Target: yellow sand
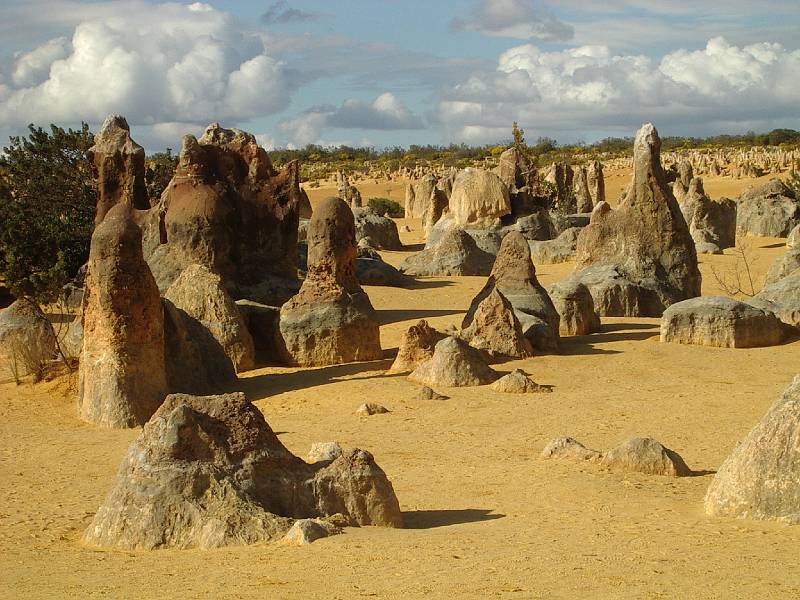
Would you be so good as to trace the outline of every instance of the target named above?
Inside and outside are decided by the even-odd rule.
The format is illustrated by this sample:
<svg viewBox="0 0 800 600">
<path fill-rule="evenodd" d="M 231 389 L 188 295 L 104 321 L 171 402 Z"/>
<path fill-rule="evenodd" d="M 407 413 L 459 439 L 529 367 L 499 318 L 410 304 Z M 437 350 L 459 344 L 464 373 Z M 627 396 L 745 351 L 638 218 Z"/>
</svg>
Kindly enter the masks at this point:
<svg viewBox="0 0 800 600">
<path fill-rule="evenodd" d="M 270 544 L 213 550 L 135 552 L 105 551 L 84 547 L 79 538 L 114 481 L 117 467 L 136 431 L 107 431 L 79 422 L 67 380 L 0 389 L 0 598 L 443 598 L 800 598 L 800 528 L 771 523 L 706 518 L 701 505 L 711 474 L 799 371 L 800 341 L 770 348 L 739 350 L 660 344 L 657 319 L 606 319 L 599 334 L 563 340 L 563 353 L 498 365 L 500 371 L 523 366 L 540 383 L 554 385 L 553 394 L 519 396 L 498 394 L 487 387 L 436 390 L 451 397 L 445 401 L 414 401 L 416 387 L 401 376 L 385 376 L 390 361 L 312 369 L 265 368 L 249 373 L 240 383 L 290 450 L 304 457 L 313 442 L 334 440 L 371 451 L 392 480 L 407 522 L 407 529 L 356 528 L 301 548 Z M 483 278 L 434 278 L 411 290 L 367 287 L 382 322 L 382 341 L 389 357 L 407 325 L 425 317 L 436 327 L 458 324 L 469 301 L 484 283 Z M 539 455 L 546 442 L 559 435 L 571 435 L 592 448 L 607 449 L 632 436 L 650 435 L 681 454 L 692 468 L 707 474 L 681 479 L 607 473 L 593 466 L 542 460 Z M 772 259 L 784 251 L 781 240 L 751 239 L 757 277 L 762 279 Z M 736 259 L 728 250 L 725 256 L 701 257 L 705 294 L 718 293 L 709 267 L 729 268 Z M 365 401 L 382 403 L 393 412 L 362 419 L 351 413 Z M 538 267 L 544 285 L 560 279 L 571 270 L 571 264 Z M 419 221 L 403 221 L 415 230 L 401 235 L 408 244 L 420 243 Z M 397 264 L 404 253 L 386 253 L 387 259 Z"/>
</svg>

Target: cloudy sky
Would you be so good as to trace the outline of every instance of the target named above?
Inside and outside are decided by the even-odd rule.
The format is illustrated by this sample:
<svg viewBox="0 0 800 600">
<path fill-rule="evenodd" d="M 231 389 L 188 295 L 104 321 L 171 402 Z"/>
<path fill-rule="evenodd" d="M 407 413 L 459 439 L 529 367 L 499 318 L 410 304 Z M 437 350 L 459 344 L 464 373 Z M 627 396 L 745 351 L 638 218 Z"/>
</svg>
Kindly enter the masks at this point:
<svg viewBox="0 0 800 600">
<path fill-rule="evenodd" d="M 508 139 L 511 121 L 517 120 L 531 139 L 546 135 L 566 142 L 632 134 L 643 121 L 652 120 L 664 135 L 701 135 L 787 127 L 800 129 L 800 5 L 797 0 L 415 0 L 213 0 L 202 3 L 160 2 L 155 0 L 0 0 L 0 135 L 3 143 L 31 123 L 73 125 L 85 120 L 95 128 L 109 112 L 126 115 L 136 139 L 150 150 L 179 147 L 182 134 L 202 132 L 205 124 L 216 121 L 256 133 L 265 147 L 301 146 L 308 143 L 386 146 L 450 142 L 489 143 Z"/>
</svg>

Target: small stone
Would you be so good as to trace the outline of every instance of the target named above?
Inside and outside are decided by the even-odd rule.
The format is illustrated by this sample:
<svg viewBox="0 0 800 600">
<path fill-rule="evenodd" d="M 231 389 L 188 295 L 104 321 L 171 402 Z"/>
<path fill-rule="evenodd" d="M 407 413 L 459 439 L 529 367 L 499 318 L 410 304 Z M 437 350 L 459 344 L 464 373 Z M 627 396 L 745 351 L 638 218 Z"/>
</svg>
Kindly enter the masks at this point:
<svg viewBox="0 0 800 600">
<path fill-rule="evenodd" d="M 589 449 L 576 440 L 570 437 L 561 437 L 553 440 L 547 444 L 542 453 L 542 457 L 549 458 L 596 461 L 600 460 L 603 456 L 600 452 Z"/>
<path fill-rule="evenodd" d="M 499 379 L 490 386 L 495 391 L 506 393 L 548 393 L 553 391 L 550 386 L 539 385 L 532 379 L 521 369 L 515 369 L 515 370 Z"/>
<path fill-rule="evenodd" d="M 356 410 L 355 414 L 359 416 L 370 416 L 372 415 L 389 413 L 390 411 L 382 405 L 375 403 L 364 403 Z"/>
<path fill-rule="evenodd" d="M 320 519 L 298 519 L 292 526 L 280 542 L 285 544 L 298 546 L 307 545 L 317 540 L 333 535 L 339 534 L 343 531 L 339 527 Z"/>
<path fill-rule="evenodd" d="M 633 438 L 614 449 L 604 454 L 601 464 L 614 471 L 637 472 L 652 475 L 677 476 L 687 476 L 692 474 L 691 470 L 686 464 L 680 455 L 664 446 L 652 438 Z"/>
<path fill-rule="evenodd" d="M 318 442 L 314 444 L 313 443 L 305 461 L 311 464 L 324 461 L 332 461 L 339 457 L 343 454 L 343 450 L 341 446 L 338 442 Z"/>
<path fill-rule="evenodd" d="M 414 399 L 417 400 L 445 400 L 449 398 L 436 392 L 431 388 L 427 386 L 422 386 L 419 390 Z"/>
</svg>

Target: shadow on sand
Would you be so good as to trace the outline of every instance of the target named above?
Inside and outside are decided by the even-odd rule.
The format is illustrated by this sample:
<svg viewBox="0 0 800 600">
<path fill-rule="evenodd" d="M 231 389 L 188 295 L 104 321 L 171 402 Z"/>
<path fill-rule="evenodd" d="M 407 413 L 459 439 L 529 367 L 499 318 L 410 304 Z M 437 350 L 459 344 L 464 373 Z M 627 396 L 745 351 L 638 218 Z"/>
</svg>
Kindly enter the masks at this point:
<svg viewBox="0 0 800 600">
<path fill-rule="evenodd" d="M 405 528 L 410 529 L 427 529 L 467 523 L 486 521 L 504 518 L 505 514 L 492 514 L 492 509 L 459 509 L 457 510 L 429 510 L 407 511 L 403 513 Z"/>
<path fill-rule="evenodd" d="M 423 318 L 463 314 L 463 310 L 442 309 L 442 310 L 433 309 L 405 310 L 396 310 L 385 309 L 376 311 L 379 323 L 385 325 L 392 323 L 409 320 L 425 319 Z"/>
</svg>

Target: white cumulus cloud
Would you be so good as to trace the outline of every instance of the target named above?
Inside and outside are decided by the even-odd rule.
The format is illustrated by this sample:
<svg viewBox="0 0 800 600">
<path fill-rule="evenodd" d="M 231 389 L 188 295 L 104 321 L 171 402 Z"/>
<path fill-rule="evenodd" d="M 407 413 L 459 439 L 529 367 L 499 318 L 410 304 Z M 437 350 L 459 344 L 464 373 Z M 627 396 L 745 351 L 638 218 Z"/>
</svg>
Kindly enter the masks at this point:
<svg viewBox="0 0 800 600">
<path fill-rule="evenodd" d="M 531 44 L 514 47 L 501 54 L 495 70 L 477 74 L 442 92 L 435 118 L 449 137 L 473 142 L 497 140 L 497 131 L 507 130 L 515 119 L 532 134 L 582 137 L 586 131 L 629 132 L 645 119 L 682 129 L 681 134 L 703 134 L 715 129 L 728 130 L 752 126 L 757 123 L 766 128 L 800 118 L 800 50 L 788 50 L 779 44 L 761 43 L 738 47 L 721 38 L 714 38 L 700 51 L 675 50 L 658 59 L 643 55 L 616 53 L 602 45 L 576 47 L 548 53 Z"/>
<path fill-rule="evenodd" d="M 284 64 L 267 54 L 264 33 L 245 27 L 228 14 L 203 3 L 184 5 L 175 3 L 151 4 L 136 0 L 115 5 L 115 9 L 76 25 L 70 40 L 58 37 L 15 59 L 10 83 L 0 101 L 0 128 L 15 128 L 30 122 L 101 122 L 109 112 L 124 114 L 132 125 L 151 125 L 176 122 L 199 123 L 221 120 L 237 121 L 275 113 L 288 105 L 293 86 Z"/>
</svg>

